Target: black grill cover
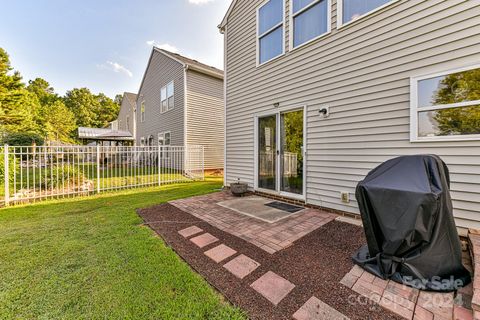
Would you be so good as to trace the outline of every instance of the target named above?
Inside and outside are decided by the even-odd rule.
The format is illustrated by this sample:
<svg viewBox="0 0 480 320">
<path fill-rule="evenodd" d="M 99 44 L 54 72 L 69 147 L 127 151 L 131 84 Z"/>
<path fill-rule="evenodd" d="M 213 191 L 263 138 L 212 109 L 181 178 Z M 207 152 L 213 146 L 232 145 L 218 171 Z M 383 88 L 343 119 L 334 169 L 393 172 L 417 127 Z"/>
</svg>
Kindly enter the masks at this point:
<svg viewBox="0 0 480 320">
<path fill-rule="evenodd" d="M 461 245 L 452 214 L 452 204 L 449 192 L 450 183 L 448 168 L 438 155 L 416 155 L 401 157 L 387 161 L 370 172 L 365 179 L 358 184 L 356 192 L 367 241 L 367 245 L 361 248 L 353 258 L 354 262 L 375 275 L 424 290 L 435 291 L 453 291 L 470 283 L 470 273 L 462 266 Z"/>
</svg>

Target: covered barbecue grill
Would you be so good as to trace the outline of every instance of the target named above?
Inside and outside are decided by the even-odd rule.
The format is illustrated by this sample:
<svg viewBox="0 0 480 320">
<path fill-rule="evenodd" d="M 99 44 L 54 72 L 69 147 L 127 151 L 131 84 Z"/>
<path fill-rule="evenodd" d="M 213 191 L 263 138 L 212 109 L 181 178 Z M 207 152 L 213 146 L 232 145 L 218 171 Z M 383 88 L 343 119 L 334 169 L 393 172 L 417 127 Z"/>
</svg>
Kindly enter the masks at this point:
<svg viewBox="0 0 480 320">
<path fill-rule="evenodd" d="M 353 258 L 354 262 L 375 275 L 424 290 L 437 291 L 452 291 L 470 283 L 470 273 L 462 266 L 461 247 L 452 212 L 452 204 L 449 192 L 450 183 L 448 168 L 438 156 L 430 155 L 414 155 L 401 157 L 387 161 L 370 172 L 365 179 L 358 184 L 356 194 L 360 209 L 368 245 L 361 248 Z"/>
</svg>

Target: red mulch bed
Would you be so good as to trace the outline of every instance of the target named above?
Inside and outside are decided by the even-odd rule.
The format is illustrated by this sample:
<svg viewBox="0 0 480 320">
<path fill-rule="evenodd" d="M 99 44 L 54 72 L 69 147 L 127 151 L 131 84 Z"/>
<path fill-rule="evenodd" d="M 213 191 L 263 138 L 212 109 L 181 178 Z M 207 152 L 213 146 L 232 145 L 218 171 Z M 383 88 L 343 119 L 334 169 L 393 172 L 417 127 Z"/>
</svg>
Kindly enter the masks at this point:
<svg viewBox="0 0 480 320">
<path fill-rule="evenodd" d="M 351 304 L 358 296 L 355 292 L 339 283 L 342 278 L 353 266 L 351 259 L 352 254 L 365 242 L 362 228 L 350 224 L 333 221 L 298 240 L 290 247 L 271 255 L 252 244 L 220 230 L 193 216 L 169 204 L 163 204 L 150 208 L 139 210 L 139 214 L 149 226 L 161 236 L 180 256 L 233 304 L 244 310 L 251 319 L 291 319 L 292 315 L 311 297 L 315 296 L 352 319 L 402 319 L 397 316 L 375 304 Z M 296 287 L 276 307 L 249 286 L 267 271 L 272 271 L 293 283 Z M 242 280 L 238 279 L 222 266 L 240 254 L 244 254 L 260 263 L 260 267 Z M 193 225 L 197 226 L 217 237 L 220 241 L 201 249 L 178 234 L 178 231 Z M 236 250 L 237 254 L 218 264 L 202 253 L 220 244 L 220 242 Z"/>
</svg>

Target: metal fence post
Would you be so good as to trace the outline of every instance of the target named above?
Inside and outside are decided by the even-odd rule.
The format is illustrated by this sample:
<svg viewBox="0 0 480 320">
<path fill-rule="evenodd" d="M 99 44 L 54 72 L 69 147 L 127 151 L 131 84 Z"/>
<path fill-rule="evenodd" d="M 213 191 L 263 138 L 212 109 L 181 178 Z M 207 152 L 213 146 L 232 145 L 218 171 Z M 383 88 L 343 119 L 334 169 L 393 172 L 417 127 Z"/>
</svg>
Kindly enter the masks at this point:
<svg viewBox="0 0 480 320">
<path fill-rule="evenodd" d="M 5 197 L 4 195 L 5 206 L 9 206 L 9 159 L 8 146 L 6 143 L 4 146 L 4 179 L 5 187 L 4 185 L 5 191 Z"/>
<path fill-rule="evenodd" d="M 97 185 L 97 193 L 100 193 L 100 147 L 101 146 L 97 145 L 96 152 L 97 156 L 96 157 L 96 165 Z"/>
<path fill-rule="evenodd" d="M 161 147 L 159 144 L 158 149 L 157 159 L 158 169 L 158 185 L 161 186 L 161 158 L 160 160 L 161 152 Z"/>
</svg>

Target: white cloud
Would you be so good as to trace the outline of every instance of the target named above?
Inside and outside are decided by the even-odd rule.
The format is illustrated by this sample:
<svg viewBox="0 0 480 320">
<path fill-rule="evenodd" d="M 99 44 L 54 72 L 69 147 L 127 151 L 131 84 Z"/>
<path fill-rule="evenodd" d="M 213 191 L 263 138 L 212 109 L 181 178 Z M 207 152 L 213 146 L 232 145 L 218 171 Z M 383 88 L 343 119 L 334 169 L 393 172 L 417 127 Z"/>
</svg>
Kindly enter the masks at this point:
<svg viewBox="0 0 480 320">
<path fill-rule="evenodd" d="M 133 77 L 133 73 L 128 69 L 124 66 L 116 62 L 108 61 L 107 60 L 106 64 L 103 64 L 96 66 L 101 69 L 106 69 L 111 70 L 117 73 L 122 73 L 128 76 L 129 77 Z"/>
<path fill-rule="evenodd" d="M 213 2 L 214 1 L 216 0 L 189 0 L 187 1 L 191 4 L 198 5 L 202 5 Z"/>
<path fill-rule="evenodd" d="M 162 44 L 158 44 L 156 41 L 152 40 L 148 41 L 145 43 L 149 46 L 154 46 L 160 49 L 162 49 L 175 53 L 179 53 L 179 49 L 176 47 L 167 43 Z"/>
</svg>

